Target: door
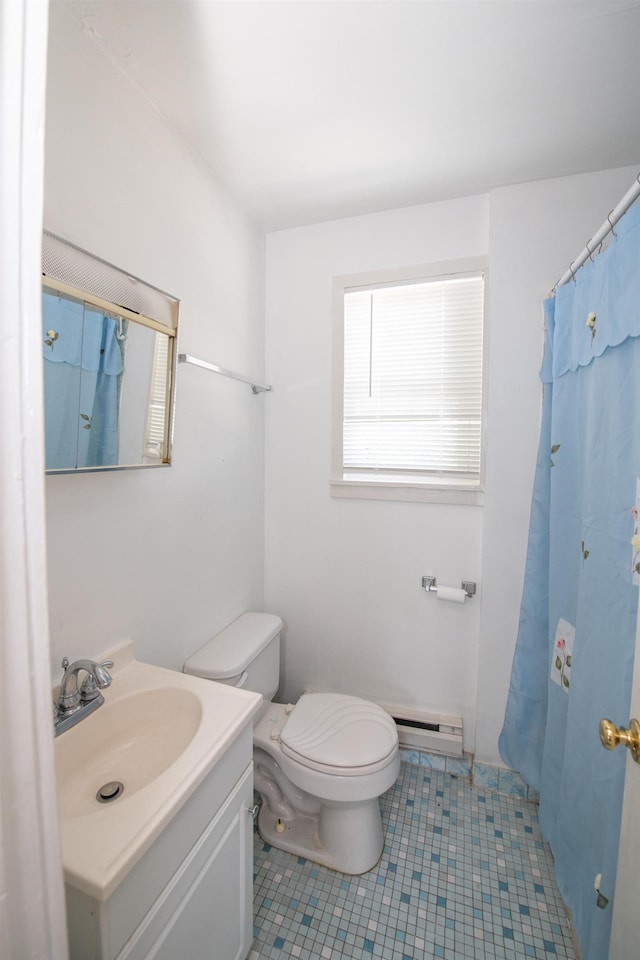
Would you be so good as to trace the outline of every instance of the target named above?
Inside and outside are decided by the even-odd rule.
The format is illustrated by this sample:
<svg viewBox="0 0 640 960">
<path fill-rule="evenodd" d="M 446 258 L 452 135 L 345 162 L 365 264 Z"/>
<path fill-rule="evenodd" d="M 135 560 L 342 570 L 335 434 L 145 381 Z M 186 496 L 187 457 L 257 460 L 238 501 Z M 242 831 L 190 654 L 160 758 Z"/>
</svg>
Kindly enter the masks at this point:
<svg viewBox="0 0 640 960">
<path fill-rule="evenodd" d="M 609 960 L 636 960 L 640 954 L 640 912 L 638 908 L 638 898 L 637 885 L 640 878 L 640 765 L 634 761 L 631 752 L 627 751 L 625 783 L 619 853 L 613 913 Z M 640 610 L 636 634 L 636 651 L 630 715 L 640 720 Z M 611 719 L 626 726 L 629 717 Z"/>
</svg>

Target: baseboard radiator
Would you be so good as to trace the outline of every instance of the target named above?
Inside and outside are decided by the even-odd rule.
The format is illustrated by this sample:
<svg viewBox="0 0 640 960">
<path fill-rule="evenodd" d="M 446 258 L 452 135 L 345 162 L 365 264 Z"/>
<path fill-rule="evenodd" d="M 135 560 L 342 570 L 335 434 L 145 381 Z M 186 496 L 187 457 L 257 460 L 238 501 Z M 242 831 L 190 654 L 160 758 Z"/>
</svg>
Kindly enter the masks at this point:
<svg viewBox="0 0 640 960">
<path fill-rule="evenodd" d="M 463 726 L 461 717 L 436 715 L 419 709 L 413 709 L 391 704 L 381 703 L 380 705 L 390 714 L 396 723 L 401 748 L 405 748 L 450 756 L 461 757 L 463 753 Z"/>
</svg>

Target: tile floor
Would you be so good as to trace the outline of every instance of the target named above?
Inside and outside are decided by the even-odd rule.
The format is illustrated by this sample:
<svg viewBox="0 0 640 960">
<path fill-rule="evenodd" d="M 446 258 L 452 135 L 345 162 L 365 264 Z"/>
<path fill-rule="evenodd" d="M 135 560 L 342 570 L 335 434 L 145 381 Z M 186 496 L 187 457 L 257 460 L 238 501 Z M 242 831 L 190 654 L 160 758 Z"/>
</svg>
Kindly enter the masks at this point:
<svg viewBox="0 0 640 960">
<path fill-rule="evenodd" d="M 299 958 L 303 960 L 372 960 L 377 957 L 394 960 L 537 958 L 541 960 L 575 959 L 565 910 L 554 881 L 551 853 L 539 830 L 536 805 L 472 787 L 467 779 L 403 762 L 398 782 L 382 799 L 385 850 L 376 868 L 361 877 L 348 877 L 268 846 L 255 834 L 254 941 L 248 960 Z"/>
</svg>

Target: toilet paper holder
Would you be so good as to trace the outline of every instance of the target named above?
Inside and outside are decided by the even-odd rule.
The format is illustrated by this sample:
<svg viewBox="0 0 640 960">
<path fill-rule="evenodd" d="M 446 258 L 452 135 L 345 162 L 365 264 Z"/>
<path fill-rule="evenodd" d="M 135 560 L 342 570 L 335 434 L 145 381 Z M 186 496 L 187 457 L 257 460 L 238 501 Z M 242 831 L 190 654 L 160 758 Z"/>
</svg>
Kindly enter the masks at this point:
<svg viewBox="0 0 640 960">
<path fill-rule="evenodd" d="M 422 588 L 429 592 L 438 592 L 438 588 L 437 581 L 435 576 L 422 576 Z M 461 583 L 461 589 L 464 591 L 467 598 L 472 598 L 476 593 L 476 581 L 464 580 Z"/>
</svg>

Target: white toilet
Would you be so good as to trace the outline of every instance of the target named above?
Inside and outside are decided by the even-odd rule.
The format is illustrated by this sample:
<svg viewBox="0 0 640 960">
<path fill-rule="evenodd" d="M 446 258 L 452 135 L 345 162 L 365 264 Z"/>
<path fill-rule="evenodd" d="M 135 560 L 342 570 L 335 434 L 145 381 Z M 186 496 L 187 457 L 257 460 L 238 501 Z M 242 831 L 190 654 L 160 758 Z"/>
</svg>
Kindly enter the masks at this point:
<svg viewBox="0 0 640 960">
<path fill-rule="evenodd" d="M 355 697 L 329 693 L 304 694 L 294 706 L 270 702 L 279 685 L 279 651 L 282 622 L 278 616 L 246 612 L 186 661 L 183 670 L 187 673 L 262 693 L 265 703 L 254 724 L 254 785 L 263 800 L 258 823 L 261 836 L 272 845 L 344 873 L 359 874 L 370 870 L 377 862 L 384 846 L 378 797 L 396 782 L 400 766 L 396 725 L 389 715 L 377 705 Z"/>
</svg>

